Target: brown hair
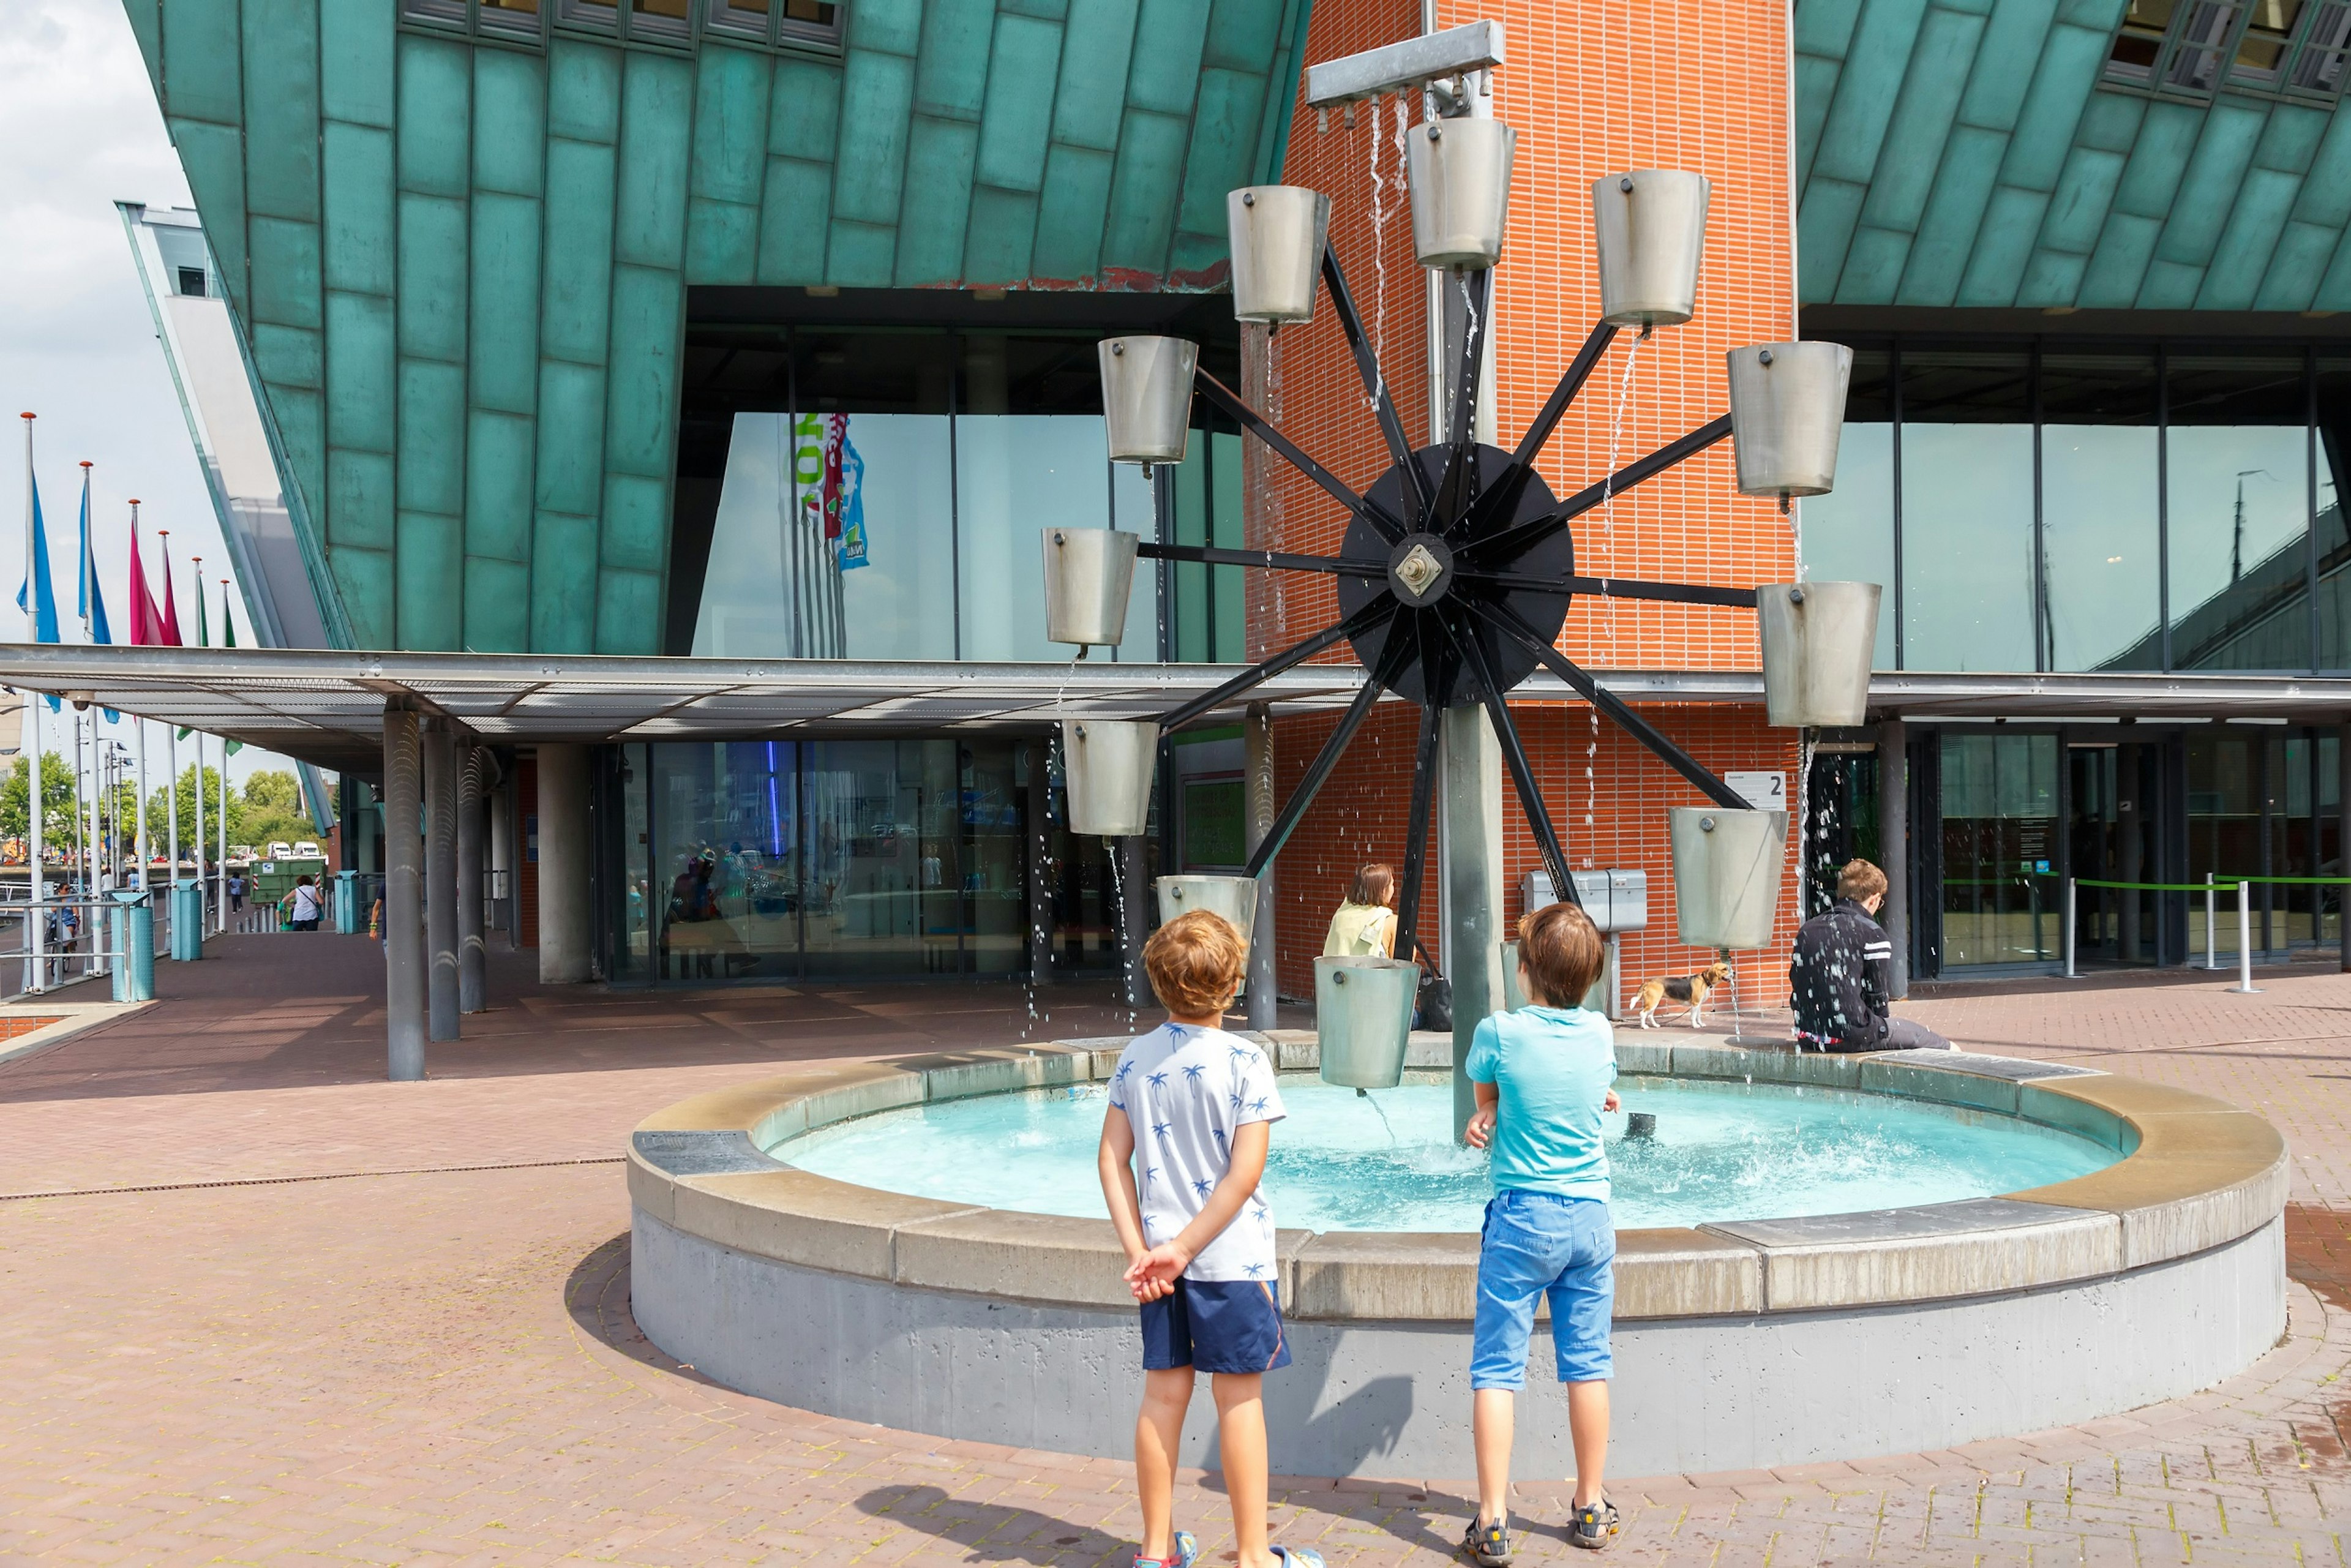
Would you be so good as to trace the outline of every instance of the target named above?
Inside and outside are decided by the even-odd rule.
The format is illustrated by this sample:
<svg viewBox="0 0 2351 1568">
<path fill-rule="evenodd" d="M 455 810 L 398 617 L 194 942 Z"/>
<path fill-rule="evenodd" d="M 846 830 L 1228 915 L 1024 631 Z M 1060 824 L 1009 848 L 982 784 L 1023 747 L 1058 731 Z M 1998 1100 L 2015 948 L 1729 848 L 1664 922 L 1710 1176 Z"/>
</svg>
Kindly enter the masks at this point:
<svg viewBox="0 0 2351 1568">
<path fill-rule="evenodd" d="M 1153 991 L 1163 1005 L 1179 1017 L 1196 1018 L 1222 1012 L 1231 1003 L 1242 978 L 1248 957 L 1248 944 L 1231 923 L 1212 911 L 1196 908 L 1161 925 L 1145 943 L 1143 958 Z"/>
<path fill-rule="evenodd" d="M 1596 927 L 1580 907 L 1562 901 L 1523 915 L 1519 925 L 1520 962 L 1531 990 L 1540 994 L 1539 1004 L 1568 1008 L 1578 1006 L 1604 970 L 1604 946 Z"/>
<path fill-rule="evenodd" d="M 1864 859 L 1855 858 L 1841 868 L 1837 878 L 1836 892 L 1839 898 L 1865 902 L 1872 897 L 1885 895 L 1888 886 L 1886 876 L 1878 867 Z"/>
<path fill-rule="evenodd" d="M 1383 862 L 1364 864 L 1355 874 L 1346 902 L 1360 905 L 1387 905 L 1395 894 L 1397 878 L 1394 868 Z"/>
</svg>

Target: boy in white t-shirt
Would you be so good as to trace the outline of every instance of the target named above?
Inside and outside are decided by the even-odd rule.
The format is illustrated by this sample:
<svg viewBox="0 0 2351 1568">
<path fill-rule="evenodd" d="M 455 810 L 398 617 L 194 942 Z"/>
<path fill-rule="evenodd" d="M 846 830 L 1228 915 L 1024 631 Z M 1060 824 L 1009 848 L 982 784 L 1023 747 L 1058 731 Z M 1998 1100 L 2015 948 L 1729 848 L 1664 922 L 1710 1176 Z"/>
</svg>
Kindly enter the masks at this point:
<svg viewBox="0 0 2351 1568">
<path fill-rule="evenodd" d="M 1230 923 L 1207 911 L 1192 911 L 1161 926 L 1144 946 L 1145 971 L 1170 1020 L 1129 1043 L 1111 1082 L 1099 1156 L 1101 1176 L 1111 1216 L 1130 1260 L 1124 1281 L 1141 1306 L 1145 1388 L 1136 1430 L 1137 1482 L 1144 1529 L 1136 1568 L 1191 1568 L 1199 1549 L 1191 1533 L 1173 1530 L 1173 1491 L 1178 1440 L 1197 1372 L 1209 1372 L 1218 1414 L 1224 1479 L 1232 1511 L 1238 1568 L 1323 1568 L 1319 1552 L 1268 1543 L 1269 1458 L 1261 1397 L 1262 1374 L 1290 1364 L 1279 1304 L 1273 1216 L 1258 1189 L 1270 1145 L 1270 1125 L 1285 1115 L 1270 1064 L 1259 1048 L 1220 1029 L 1247 963 L 1247 944 Z"/>
</svg>

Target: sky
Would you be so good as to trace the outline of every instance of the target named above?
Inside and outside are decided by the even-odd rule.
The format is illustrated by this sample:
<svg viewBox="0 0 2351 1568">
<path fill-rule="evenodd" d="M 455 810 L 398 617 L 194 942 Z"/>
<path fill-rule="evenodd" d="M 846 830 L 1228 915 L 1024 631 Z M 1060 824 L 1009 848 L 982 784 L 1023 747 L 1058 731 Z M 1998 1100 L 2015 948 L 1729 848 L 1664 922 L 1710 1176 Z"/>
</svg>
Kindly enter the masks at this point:
<svg viewBox="0 0 2351 1568">
<path fill-rule="evenodd" d="M 148 551 L 157 528 L 169 528 L 183 634 L 193 637 L 191 559 L 201 555 L 215 622 L 229 560 L 114 201 L 189 206 L 190 194 L 120 0 L 0 0 L 0 144 L 11 152 L 0 163 L 0 412 L 9 416 L 0 458 L 0 547 L 9 549 L 0 615 L 10 637 L 23 636 L 12 602 L 23 577 L 22 411 L 35 412 L 34 456 L 61 622 L 73 619 L 75 526 L 79 506 L 80 460 L 91 461 L 99 570 L 116 640 L 128 640 L 128 498 L 137 497 Z M 284 758 L 248 747 L 230 761 L 232 782 L 257 768 L 287 767 Z M 151 786 L 161 781 L 161 729 L 151 732 Z M 235 614 L 239 644 L 251 645 L 250 627 L 240 605 Z M 129 722 L 109 732 L 129 741 Z"/>
</svg>

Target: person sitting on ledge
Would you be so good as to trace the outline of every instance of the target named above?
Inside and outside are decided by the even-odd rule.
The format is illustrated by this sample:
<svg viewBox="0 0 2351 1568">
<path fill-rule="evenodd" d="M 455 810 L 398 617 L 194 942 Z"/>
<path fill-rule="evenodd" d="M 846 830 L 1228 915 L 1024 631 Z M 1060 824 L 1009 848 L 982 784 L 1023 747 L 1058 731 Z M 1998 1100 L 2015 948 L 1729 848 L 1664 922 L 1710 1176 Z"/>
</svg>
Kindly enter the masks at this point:
<svg viewBox="0 0 2351 1568">
<path fill-rule="evenodd" d="M 1952 1042 L 1913 1020 L 1890 1015 L 1893 948 L 1887 934 L 1875 918 L 1888 888 L 1884 872 L 1858 857 L 1840 869 L 1834 904 L 1804 923 L 1796 936 L 1790 972 L 1798 1045 L 1834 1052 L 1952 1048 Z"/>
</svg>

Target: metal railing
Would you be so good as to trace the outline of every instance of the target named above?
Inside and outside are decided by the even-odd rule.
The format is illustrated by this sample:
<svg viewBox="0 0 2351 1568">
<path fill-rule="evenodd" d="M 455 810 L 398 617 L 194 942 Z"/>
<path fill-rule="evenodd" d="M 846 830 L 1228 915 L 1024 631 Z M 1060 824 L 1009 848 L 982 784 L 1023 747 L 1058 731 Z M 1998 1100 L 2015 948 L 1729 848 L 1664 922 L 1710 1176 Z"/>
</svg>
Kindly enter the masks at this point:
<svg viewBox="0 0 2351 1568">
<path fill-rule="evenodd" d="M 2076 957 L 2077 887 L 2149 892 L 2202 893 L 2205 896 L 2205 927 L 2208 970 L 2217 970 L 2216 896 L 2223 887 L 2234 885 L 2239 928 L 2238 947 L 2240 983 L 2230 988 L 2232 994 L 2259 994 L 2252 980 L 2251 915 L 2250 892 L 2254 881 L 2288 879 L 2236 878 L 2232 884 L 2218 883 L 2209 874 L 2204 883 L 2171 883 L 2128 882 L 2068 877 L 2065 883 L 2064 936 L 2065 977 L 2078 977 Z"/>
<path fill-rule="evenodd" d="M 0 899 L 0 933 L 14 927 L 16 960 L 10 963 L 5 955 L 6 936 L 0 934 L 0 996 L 37 995 L 110 974 L 128 957 L 125 948 L 111 946 L 110 914 L 124 907 L 123 902 L 109 894 L 91 896 L 61 895 L 35 901 L 25 898 Z M 37 961 L 33 941 L 37 917 L 47 925 Z"/>
</svg>

